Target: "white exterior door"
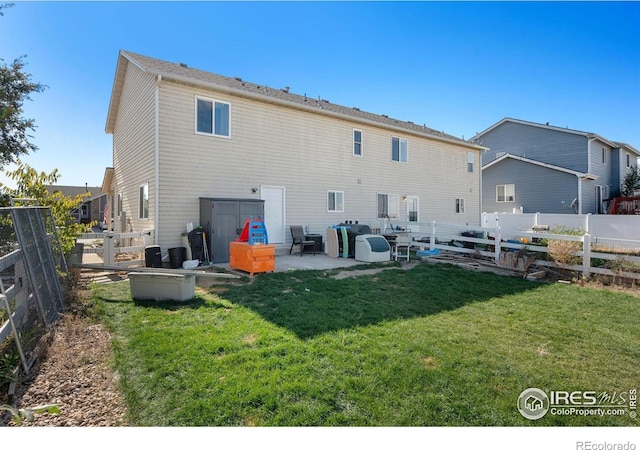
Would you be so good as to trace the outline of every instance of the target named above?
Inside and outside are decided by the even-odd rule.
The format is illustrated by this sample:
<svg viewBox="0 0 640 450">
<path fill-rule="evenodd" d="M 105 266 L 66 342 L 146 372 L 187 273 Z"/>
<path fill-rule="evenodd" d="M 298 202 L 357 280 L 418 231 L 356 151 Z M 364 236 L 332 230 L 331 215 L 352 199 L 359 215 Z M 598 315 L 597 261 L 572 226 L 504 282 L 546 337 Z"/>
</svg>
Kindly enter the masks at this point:
<svg viewBox="0 0 640 450">
<path fill-rule="evenodd" d="M 284 224 L 285 218 L 285 188 L 276 186 L 261 186 L 261 199 L 265 201 L 264 208 L 264 219 L 270 244 L 281 244 L 285 242 Z"/>
</svg>

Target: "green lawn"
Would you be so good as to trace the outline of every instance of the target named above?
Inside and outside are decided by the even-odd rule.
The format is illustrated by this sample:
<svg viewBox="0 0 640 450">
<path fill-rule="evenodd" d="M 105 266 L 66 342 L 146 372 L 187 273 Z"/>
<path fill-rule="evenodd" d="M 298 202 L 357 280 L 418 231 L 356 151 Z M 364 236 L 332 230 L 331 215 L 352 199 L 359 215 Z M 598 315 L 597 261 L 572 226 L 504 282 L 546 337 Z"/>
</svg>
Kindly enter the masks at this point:
<svg viewBox="0 0 640 450">
<path fill-rule="evenodd" d="M 335 271 L 302 271 L 257 275 L 254 281 L 226 286 L 222 281 L 187 304 L 132 302 L 128 281 L 93 286 L 98 316 L 113 331 L 116 365 L 130 411 L 130 424 L 140 426 L 591 426 L 638 425 L 628 414 L 620 417 L 593 417 L 548 415 L 534 422 L 521 416 L 516 406 L 518 396 L 525 388 L 536 387 L 546 391 L 568 391 L 627 392 L 638 387 L 640 352 L 640 299 L 627 294 L 556 284 L 541 284 L 490 274 L 472 272 L 448 265 L 421 264 L 410 270 L 389 269 L 374 275 L 334 280 Z"/>
</svg>

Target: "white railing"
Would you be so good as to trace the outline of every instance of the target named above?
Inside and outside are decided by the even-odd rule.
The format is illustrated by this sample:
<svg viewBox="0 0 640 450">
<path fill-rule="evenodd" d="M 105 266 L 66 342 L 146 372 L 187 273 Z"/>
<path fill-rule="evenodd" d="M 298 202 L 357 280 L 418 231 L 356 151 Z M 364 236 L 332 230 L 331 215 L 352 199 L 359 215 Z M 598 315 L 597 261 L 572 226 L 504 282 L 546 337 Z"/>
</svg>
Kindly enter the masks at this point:
<svg viewBox="0 0 640 450">
<path fill-rule="evenodd" d="M 627 240 L 640 240 L 640 215 L 572 214 L 526 213 L 522 214 L 502 213 L 482 213 L 481 225 L 485 227 L 500 227 L 504 230 L 515 231 L 523 231 L 532 228 L 537 225 L 547 225 L 551 228 L 560 227 L 579 229 L 586 233 L 603 238 Z"/>
<path fill-rule="evenodd" d="M 588 233 L 580 235 L 566 235 L 528 230 L 522 231 L 506 231 L 499 227 L 487 227 L 440 223 L 440 222 L 421 223 L 420 229 L 427 231 L 423 233 L 408 232 L 413 238 L 412 247 L 435 249 L 456 253 L 475 254 L 491 258 L 498 264 L 503 251 L 522 251 L 528 254 L 535 254 L 534 265 L 558 267 L 582 273 L 586 277 L 594 273 L 640 279 L 640 241 L 636 240 L 595 237 Z M 548 241 L 565 241 L 578 243 L 572 255 L 581 263 L 568 265 L 554 262 L 548 256 L 549 252 Z M 616 269 L 594 266 L 595 260 L 611 262 L 605 265 Z"/>
<path fill-rule="evenodd" d="M 153 230 L 146 230 L 142 232 L 117 233 L 108 231 L 101 233 L 84 233 L 77 239 L 77 243 L 83 245 L 83 254 L 80 263 L 86 263 L 86 262 L 108 266 L 127 266 L 144 264 L 144 249 L 154 241 L 154 235 Z M 87 256 L 93 254 L 97 256 L 92 258 Z M 126 254 L 126 258 L 122 257 Z"/>
</svg>

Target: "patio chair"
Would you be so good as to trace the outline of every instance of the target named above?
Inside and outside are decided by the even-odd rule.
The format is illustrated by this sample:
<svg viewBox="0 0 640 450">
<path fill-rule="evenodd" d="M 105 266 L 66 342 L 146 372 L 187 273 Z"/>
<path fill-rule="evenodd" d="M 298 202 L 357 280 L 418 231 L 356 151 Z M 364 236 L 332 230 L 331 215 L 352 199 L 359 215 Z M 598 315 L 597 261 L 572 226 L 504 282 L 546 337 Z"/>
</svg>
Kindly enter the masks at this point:
<svg viewBox="0 0 640 450">
<path fill-rule="evenodd" d="M 316 242 L 313 240 L 308 240 L 305 235 L 302 226 L 290 226 L 291 233 L 292 237 L 292 244 L 290 250 L 290 255 L 295 245 L 300 245 L 300 256 L 302 256 L 306 247 L 311 247 L 314 255 L 315 255 L 316 251 Z"/>
</svg>

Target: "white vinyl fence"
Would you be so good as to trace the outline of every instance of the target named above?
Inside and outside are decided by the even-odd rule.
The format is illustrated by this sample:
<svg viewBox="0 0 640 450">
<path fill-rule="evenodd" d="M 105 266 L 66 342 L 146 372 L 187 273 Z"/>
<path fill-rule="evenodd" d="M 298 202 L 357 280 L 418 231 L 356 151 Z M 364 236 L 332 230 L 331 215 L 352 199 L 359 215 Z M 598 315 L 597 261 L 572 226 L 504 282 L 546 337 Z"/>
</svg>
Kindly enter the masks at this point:
<svg viewBox="0 0 640 450">
<path fill-rule="evenodd" d="M 481 226 L 491 228 L 500 226 L 503 231 L 516 232 L 531 230 L 534 226 L 547 225 L 552 229 L 556 227 L 563 227 L 581 230 L 586 233 L 603 238 L 626 240 L 640 240 L 640 215 L 618 215 L 566 214 L 528 213 L 522 214 L 504 213 L 482 213 Z"/>
<path fill-rule="evenodd" d="M 413 237 L 413 248 L 421 247 L 458 253 L 475 254 L 491 258 L 498 264 L 502 252 L 520 251 L 537 256 L 534 264 L 541 266 L 559 267 L 582 273 L 585 277 L 595 273 L 613 276 L 621 276 L 640 280 L 640 240 L 618 239 L 595 236 L 589 233 L 578 235 L 567 235 L 533 231 L 525 227 L 521 230 L 505 230 L 501 226 L 489 227 L 449 224 L 434 221 L 426 223 L 416 224 L 408 234 Z M 569 265 L 554 262 L 547 257 L 550 241 L 576 242 L 573 254 L 578 263 Z M 412 230 L 419 229 L 418 234 Z"/>
<path fill-rule="evenodd" d="M 74 263 L 87 263 L 102 264 L 106 266 L 127 266 L 144 264 L 144 248 L 152 244 L 154 239 L 153 230 L 146 230 L 142 232 L 114 233 L 115 232 L 92 233 L 84 233 L 77 239 L 77 243 L 81 245 L 82 249 L 81 259 Z"/>
</svg>

